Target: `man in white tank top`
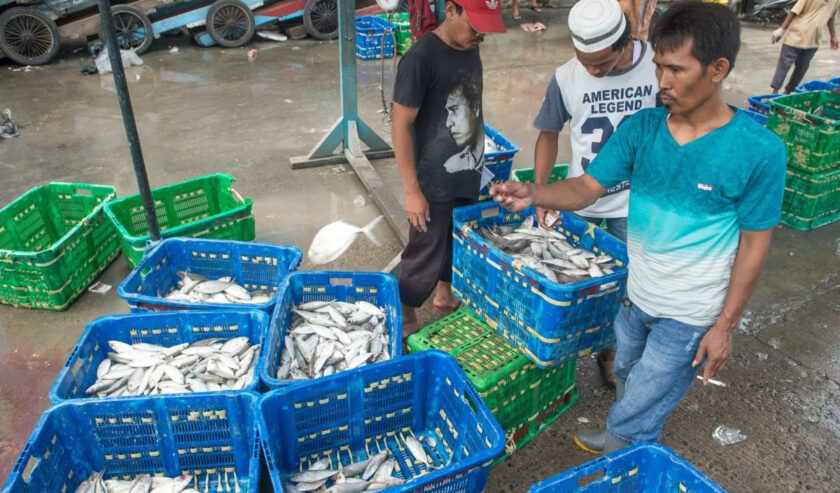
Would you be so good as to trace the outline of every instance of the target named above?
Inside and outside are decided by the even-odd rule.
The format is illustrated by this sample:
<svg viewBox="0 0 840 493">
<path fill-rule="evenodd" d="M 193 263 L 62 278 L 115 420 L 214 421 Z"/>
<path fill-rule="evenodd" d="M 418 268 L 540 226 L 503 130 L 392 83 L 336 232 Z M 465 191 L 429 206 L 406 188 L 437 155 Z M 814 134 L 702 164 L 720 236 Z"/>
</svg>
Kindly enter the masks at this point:
<svg viewBox="0 0 840 493">
<path fill-rule="evenodd" d="M 631 26 L 617 0 L 581 0 L 571 9 L 568 22 L 577 55 L 555 70 L 549 82 L 543 102 L 533 125 L 540 131 L 535 148 L 535 183 L 546 184 L 557 158 L 559 133 L 568 121 L 570 127 L 572 156 L 570 162 L 569 177 L 580 177 L 605 143 L 624 120 L 641 109 L 657 106 L 658 85 L 653 60 L 653 51 L 646 42 L 631 37 Z M 627 218 L 630 182 L 623 182 L 609 190 L 593 205 L 576 213 L 585 219 L 596 224 L 606 220 L 608 232 L 622 241 L 626 241 Z M 598 361 L 605 383 L 614 387 L 615 377 L 612 371 L 613 349 L 599 352 Z M 545 209 L 537 208 L 539 222 L 545 227 Z"/>
</svg>

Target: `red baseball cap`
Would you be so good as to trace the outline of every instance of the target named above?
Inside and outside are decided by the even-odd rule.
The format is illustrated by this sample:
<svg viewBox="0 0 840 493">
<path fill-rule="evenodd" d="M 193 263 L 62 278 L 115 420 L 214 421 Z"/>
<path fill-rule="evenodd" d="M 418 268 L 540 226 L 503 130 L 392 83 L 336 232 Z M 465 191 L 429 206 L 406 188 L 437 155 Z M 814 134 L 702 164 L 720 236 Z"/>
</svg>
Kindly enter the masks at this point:
<svg viewBox="0 0 840 493">
<path fill-rule="evenodd" d="M 463 7 L 471 26 L 477 31 L 481 33 L 505 33 L 506 29 L 503 22 L 500 11 L 500 0 L 450 0 L 454 3 Z"/>
</svg>

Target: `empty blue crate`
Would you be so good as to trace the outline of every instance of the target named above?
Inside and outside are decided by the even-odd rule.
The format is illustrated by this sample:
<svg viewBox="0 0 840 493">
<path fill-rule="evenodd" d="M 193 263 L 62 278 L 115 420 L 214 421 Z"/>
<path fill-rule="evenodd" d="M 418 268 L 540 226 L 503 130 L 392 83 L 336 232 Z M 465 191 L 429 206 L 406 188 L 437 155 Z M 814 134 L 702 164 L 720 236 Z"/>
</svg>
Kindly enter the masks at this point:
<svg viewBox="0 0 840 493">
<path fill-rule="evenodd" d="M 758 112 L 751 109 L 745 109 L 744 111 L 749 117 L 753 119 L 758 123 L 764 126 L 766 126 L 768 119 L 768 115 L 763 113 Z"/>
<path fill-rule="evenodd" d="M 376 272 L 306 271 L 292 273 L 285 283 L 281 297 L 276 306 L 266 336 L 265 356 L 260 369 L 260 378 L 268 388 L 274 389 L 298 381 L 292 380 L 283 380 L 276 378 L 278 365 L 281 359 L 286 331 L 292 320 L 292 310 L 295 306 L 312 301 L 342 301 L 352 303 L 359 301 L 366 301 L 382 308 L 386 315 L 385 323 L 389 333 L 390 343 L 389 351 L 392 359 L 402 355 L 402 315 L 397 280 L 389 274 Z"/>
<path fill-rule="evenodd" d="M 257 393 L 224 393 L 132 398 L 128 400 L 89 400 L 68 402 L 52 408 L 42 415 L 15 464 L 3 489 L 3 493 L 53 492 L 72 492 L 94 472 L 104 472 L 104 479 L 131 479 L 141 474 L 161 475 L 174 478 L 186 473 L 194 477 L 189 486 L 199 491 L 237 491 L 243 493 L 258 493 L 260 454 L 259 439 L 255 425 Z"/>
<path fill-rule="evenodd" d="M 129 304 L 133 311 L 145 311 L 231 309 L 241 307 L 258 309 L 271 313 L 276 303 L 278 289 L 289 273 L 297 268 L 302 258 L 302 252 L 294 247 L 235 241 L 182 238 L 164 239 L 150 251 L 118 287 L 118 294 Z M 262 291 L 270 296 L 269 302 L 260 304 L 203 303 L 171 300 L 164 298 L 178 285 L 182 271 L 212 279 L 231 277 L 250 292 Z"/>
<path fill-rule="evenodd" d="M 496 150 L 484 153 L 484 166 L 494 175 L 489 185 L 482 188 L 479 194 L 479 201 L 485 201 L 490 199 L 489 190 L 490 185 L 506 181 L 510 179 L 514 158 L 519 149 L 516 145 L 505 137 L 498 130 L 486 124 L 484 126 L 485 138 L 492 141 Z"/>
<path fill-rule="evenodd" d="M 617 266 L 613 274 L 569 284 L 555 282 L 516 261 L 479 235 L 480 228 L 493 226 L 518 226 L 527 218 L 535 214 L 533 206 L 519 212 L 509 212 L 494 202 L 485 202 L 470 206 L 458 208 L 454 211 L 453 250 L 453 293 L 511 344 L 519 349 L 540 368 L 550 368 L 611 345 L 614 340 L 612 324 L 625 292 L 628 260 L 625 244 L 601 229 L 569 213 L 561 213 L 561 224 L 554 229 L 565 236 L 569 244 L 615 258 Z"/>
<path fill-rule="evenodd" d="M 394 29 L 388 21 L 374 16 L 361 16 L 356 18 L 355 26 L 356 34 L 355 38 L 356 42 L 356 55 L 360 58 L 366 60 L 378 59 L 383 57 L 383 42 L 384 44 L 384 58 L 392 58 L 394 55 Z"/>
<path fill-rule="evenodd" d="M 486 484 L 491 462 L 503 452 L 505 437 L 503 431 L 451 355 L 438 351 L 427 351 L 393 360 L 347 371 L 307 383 L 290 386 L 264 394 L 257 417 L 268 469 L 275 491 L 279 491 L 288 477 L 308 468 L 318 460 L 326 459 L 333 470 L 366 459 L 387 449 L 396 463 L 394 475 L 406 480 L 405 484 L 389 488 L 388 492 L 422 491 L 426 492 L 469 493 L 482 491 Z M 434 446 L 425 443 L 424 448 L 430 467 L 414 458 L 405 445 L 405 440 L 412 435 L 416 438 L 433 437 Z"/>
<path fill-rule="evenodd" d="M 752 96 L 748 97 L 748 101 L 750 108 L 755 112 L 765 115 L 769 114 L 770 107 L 769 100 L 782 96 L 782 94 L 767 94 L 765 95 L 760 95 Z"/>
<path fill-rule="evenodd" d="M 813 80 L 808 82 L 807 82 L 800 85 L 795 88 L 795 92 L 800 93 L 804 92 L 817 91 L 831 91 L 837 88 L 838 84 L 837 82 L 818 80 Z"/>
<path fill-rule="evenodd" d="M 221 311 L 190 311 L 118 315 L 101 317 L 93 321 L 86 327 L 61 370 L 50 391 L 50 400 L 55 404 L 70 400 L 90 398 L 84 391 L 97 381 L 97 368 L 111 350 L 107 341 L 116 340 L 127 344 L 146 343 L 168 347 L 184 343 L 191 343 L 210 338 L 230 339 L 237 337 L 248 337 L 250 344 L 262 344 L 269 319 L 266 313 L 254 310 Z M 254 378 L 244 390 L 256 390 L 259 385 L 259 370 L 266 347 L 261 346 L 254 372 Z M 105 397 L 109 400 L 125 400 L 133 397 Z"/>
<path fill-rule="evenodd" d="M 671 492 L 694 493 L 726 493 L 724 489 L 717 485 L 691 464 L 667 447 L 657 443 L 642 442 L 628 447 L 578 466 L 559 475 L 536 484 L 529 489 L 529 493 L 649 493 Z"/>
</svg>

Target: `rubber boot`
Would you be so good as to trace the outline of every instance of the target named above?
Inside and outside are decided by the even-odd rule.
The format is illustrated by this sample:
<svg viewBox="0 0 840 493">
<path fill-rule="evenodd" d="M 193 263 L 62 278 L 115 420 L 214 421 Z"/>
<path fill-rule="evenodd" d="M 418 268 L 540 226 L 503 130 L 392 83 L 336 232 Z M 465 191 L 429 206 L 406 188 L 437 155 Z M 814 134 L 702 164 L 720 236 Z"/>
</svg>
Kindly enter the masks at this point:
<svg viewBox="0 0 840 493">
<path fill-rule="evenodd" d="M 574 437 L 574 442 L 582 449 L 588 452 L 596 454 L 604 451 L 608 434 L 605 427 L 601 428 L 589 428 L 578 430 Z M 623 397 L 625 389 L 625 383 L 618 380 L 616 382 L 616 400 L 620 400 Z"/>
<path fill-rule="evenodd" d="M 606 432 L 605 435 L 605 443 L 603 449 L 603 454 L 606 455 L 616 451 L 620 449 L 630 445 L 630 443 L 614 436 L 613 434 Z"/>
</svg>

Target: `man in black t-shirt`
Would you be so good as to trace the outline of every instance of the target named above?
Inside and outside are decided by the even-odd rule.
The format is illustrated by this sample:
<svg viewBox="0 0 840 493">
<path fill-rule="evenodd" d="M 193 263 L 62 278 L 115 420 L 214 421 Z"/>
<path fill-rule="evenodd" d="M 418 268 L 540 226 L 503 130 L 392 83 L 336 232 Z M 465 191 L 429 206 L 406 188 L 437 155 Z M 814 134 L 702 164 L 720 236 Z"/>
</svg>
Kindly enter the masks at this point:
<svg viewBox="0 0 840 493">
<path fill-rule="evenodd" d="M 409 241 L 403 253 L 399 285 L 403 308 L 403 337 L 419 330 L 416 310 L 435 291 L 432 307 L 441 312 L 452 312 L 458 303 L 451 292 L 452 213 L 454 207 L 476 202 L 481 182 L 484 153 L 484 135 L 482 103 L 482 68 L 478 47 L 487 32 L 505 32 L 497 0 L 448 0 L 445 5 L 446 18 L 440 26 L 417 41 L 400 62 L 395 84 L 392 129 L 393 146 L 404 186 L 406 215 L 411 224 Z"/>
</svg>

